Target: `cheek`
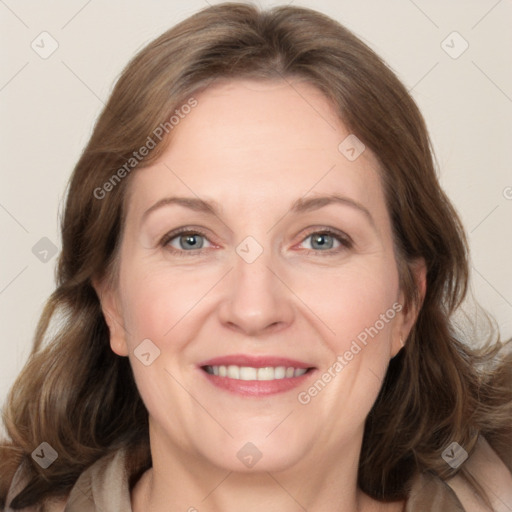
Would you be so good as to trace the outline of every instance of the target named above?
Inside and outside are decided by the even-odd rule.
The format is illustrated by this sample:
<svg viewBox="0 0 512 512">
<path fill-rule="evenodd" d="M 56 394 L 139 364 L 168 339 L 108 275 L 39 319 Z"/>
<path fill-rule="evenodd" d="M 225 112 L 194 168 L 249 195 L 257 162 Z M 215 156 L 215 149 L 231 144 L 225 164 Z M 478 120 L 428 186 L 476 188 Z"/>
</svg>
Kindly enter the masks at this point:
<svg viewBox="0 0 512 512">
<path fill-rule="evenodd" d="M 170 333 L 180 322 L 184 317 L 191 313 L 198 302 L 208 289 L 208 283 L 197 275 L 190 272 L 169 271 L 167 268 L 166 272 L 155 270 L 145 275 L 139 275 L 135 272 L 127 273 L 130 277 L 125 278 L 122 290 L 124 318 L 131 348 L 141 340 L 147 338 L 153 339 L 157 345 L 164 344 L 166 340 L 172 337 Z"/>
<path fill-rule="evenodd" d="M 322 325 L 324 345 L 330 354 L 319 369 L 318 378 L 321 382 L 315 382 L 312 388 L 304 390 L 307 396 L 302 395 L 300 399 L 313 400 L 321 393 L 323 397 L 317 401 L 316 406 L 322 408 L 324 403 L 331 404 L 337 411 L 352 411 L 354 424 L 363 422 L 378 395 L 390 358 L 394 328 L 401 306 L 397 303 L 398 293 L 398 274 L 394 262 L 367 259 L 366 261 L 330 274 L 329 279 L 319 281 L 312 276 L 310 282 L 305 282 L 302 290 L 298 294 L 321 320 L 316 325 Z M 344 425 L 346 421 L 341 414 L 339 421 Z M 323 282 L 323 286 L 319 287 L 314 281 Z"/>
<path fill-rule="evenodd" d="M 310 283 L 304 285 L 302 298 L 314 307 L 314 311 L 333 332 L 328 332 L 323 338 L 324 345 L 330 354 L 319 368 L 317 379 L 299 393 L 297 398 L 300 404 L 309 408 L 310 414 L 325 418 L 325 435 L 336 439 L 340 432 L 356 431 L 360 429 L 377 397 L 389 363 L 393 329 L 401 308 L 396 301 L 398 297 L 398 275 L 388 263 L 367 260 L 365 264 L 352 266 L 326 280 L 322 292 Z"/>
<path fill-rule="evenodd" d="M 310 273 L 307 278 L 301 277 L 302 284 L 296 293 L 317 318 L 316 325 L 320 320 L 324 327 L 325 339 L 329 341 L 332 350 L 339 353 L 349 349 L 352 341 L 357 339 L 363 343 L 368 340 L 389 338 L 393 321 L 396 316 L 396 306 L 392 308 L 398 296 L 398 275 L 394 261 L 375 260 L 367 259 L 322 275 Z"/>
<path fill-rule="evenodd" d="M 152 416 L 164 420 L 173 416 L 175 410 L 186 410 L 188 397 L 178 383 L 184 381 L 181 365 L 177 363 L 188 341 L 194 337 L 194 333 L 189 324 L 181 321 L 193 312 L 194 306 L 203 294 L 200 287 L 193 285 L 194 277 L 192 273 L 185 275 L 181 272 L 160 271 L 156 269 L 147 274 L 135 270 L 131 273 L 127 267 L 121 284 L 122 302 L 130 360 L 138 390 L 146 407 Z M 176 424 L 176 433 L 180 430 Z"/>
</svg>

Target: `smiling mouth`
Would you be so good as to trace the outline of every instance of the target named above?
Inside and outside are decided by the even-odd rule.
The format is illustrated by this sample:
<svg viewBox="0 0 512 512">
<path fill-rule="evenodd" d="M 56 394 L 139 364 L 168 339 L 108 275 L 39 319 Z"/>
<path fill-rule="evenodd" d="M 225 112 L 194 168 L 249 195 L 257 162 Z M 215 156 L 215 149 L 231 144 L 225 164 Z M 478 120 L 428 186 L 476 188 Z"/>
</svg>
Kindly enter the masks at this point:
<svg viewBox="0 0 512 512">
<path fill-rule="evenodd" d="M 221 391 L 245 397 L 258 398 L 285 393 L 305 384 L 310 379 L 317 369 L 306 362 L 275 355 L 232 354 L 217 357 L 200 362 L 197 366 L 199 370 L 209 383 Z"/>
<path fill-rule="evenodd" d="M 268 381 L 297 378 L 300 377 L 314 369 L 312 368 L 298 368 L 290 366 L 278 366 L 256 367 L 232 365 L 206 365 L 201 367 L 204 371 L 210 375 L 243 381 Z"/>
</svg>

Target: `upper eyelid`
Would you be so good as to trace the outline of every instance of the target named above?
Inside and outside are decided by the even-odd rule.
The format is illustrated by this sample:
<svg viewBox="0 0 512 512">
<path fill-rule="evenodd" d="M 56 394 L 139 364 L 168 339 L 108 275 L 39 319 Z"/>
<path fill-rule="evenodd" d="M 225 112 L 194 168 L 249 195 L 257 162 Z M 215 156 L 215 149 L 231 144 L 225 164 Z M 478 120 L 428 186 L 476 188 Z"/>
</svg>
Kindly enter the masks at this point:
<svg viewBox="0 0 512 512">
<path fill-rule="evenodd" d="M 194 229 L 185 227 L 186 228 L 179 228 L 176 230 L 172 230 L 164 235 L 164 236 L 160 238 L 160 244 L 168 244 L 172 240 L 180 236 L 187 234 L 198 234 L 208 239 L 212 243 L 213 243 L 205 231 L 201 229 L 195 228 Z"/>
</svg>

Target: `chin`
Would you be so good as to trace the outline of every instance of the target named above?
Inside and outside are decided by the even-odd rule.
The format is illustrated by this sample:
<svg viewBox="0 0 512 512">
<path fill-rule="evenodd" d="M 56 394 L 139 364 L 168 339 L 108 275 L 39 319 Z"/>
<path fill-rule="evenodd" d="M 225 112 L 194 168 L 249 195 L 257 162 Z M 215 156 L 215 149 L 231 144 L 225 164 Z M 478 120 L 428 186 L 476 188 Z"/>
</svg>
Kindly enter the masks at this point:
<svg viewBox="0 0 512 512">
<path fill-rule="evenodd" d="M 270 472 L 277 472 L 289 470 L 304 460 L 309 449 L 314 443 L 314 436 L 311 436 L 310 440 L 306 439 L 303 432 L 301 437 L 290 435 L 290 429 L 284 429 L 281 434 L 275 431 L 269 435 L 270 430 L 258 431 L 254 429 L 240 429 L 240 432 L 233 432 L 234 438 L 225 436 L 222 442 L 213 441 L 206 446 L 198 449 L 206 459 L 210 460 L 213 465 L 228 471 L 245 473 Z M 293 432 L 299 433 L 300 429 L 296 427 Z"/>
</svg>

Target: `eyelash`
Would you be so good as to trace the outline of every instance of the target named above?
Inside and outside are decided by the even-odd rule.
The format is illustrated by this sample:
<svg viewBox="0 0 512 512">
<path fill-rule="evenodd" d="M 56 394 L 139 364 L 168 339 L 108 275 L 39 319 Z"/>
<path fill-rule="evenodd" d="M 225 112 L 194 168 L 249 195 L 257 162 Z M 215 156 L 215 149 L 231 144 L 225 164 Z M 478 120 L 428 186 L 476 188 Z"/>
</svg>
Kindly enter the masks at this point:
<svg viewBox="0 0 512 512">
<path fill-rule="evenodd" d="M 338 248 L 321 251 L 310 249 L 306 249 L 306 254 L 312 254 L 324 256 L 334 256 L 345 250 L 353 248 L 353 242 L 349 236 L 331 228 L 319 228 L 309 231 L 303 239 L 301 243 L 313 235 L 326 235 L 331 236 L 341 244 Z M 168 245 L 169 242 L 181 235 L 199 235 L 207 239 L 209 238 L 206 233 L 200 229 L 187 227 L 184 227 L 166 234 L 161 240 L 159 245 L 165 248 L 174 255 L 187 257 L 192 256 L 200 256 L 209 248 L 186 251 L 176 249 Z"/>
</svg>

